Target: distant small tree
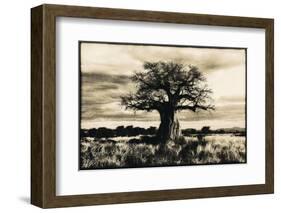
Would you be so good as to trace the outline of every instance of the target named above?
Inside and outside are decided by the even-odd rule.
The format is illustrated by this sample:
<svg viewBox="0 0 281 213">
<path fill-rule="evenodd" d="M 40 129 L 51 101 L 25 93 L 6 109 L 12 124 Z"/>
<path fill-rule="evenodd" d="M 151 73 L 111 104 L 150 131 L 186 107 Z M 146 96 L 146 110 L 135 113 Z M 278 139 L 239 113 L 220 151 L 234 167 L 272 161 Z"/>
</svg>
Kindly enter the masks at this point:
<svg viewBox="0 0 281 213">
<path fill-rule="evenodd" d="M 97 129 L 96 136 L 98 138 L 107 138 L 114 137 L 114 131 L 110 129 L 103 127 L 101 127 Z"/>
<path fill-rule="evenodd" d="M 201 130 L 201 133 L 205 134 L 209 133 L 210 129 L 210 126 L 203 126 Z"/>
<path fill-rule="evenodd" d="M 157 134 L 158 138 L 165 143 L 169 139 L 173 140 L 179 137 L 181 133 L 179 122 L 176 115 L 176 112 L 184 110 L 189 110 L 195 112 L 199 110 L 214 110 L 214 107 L 211 103 L 211 98 L 210 96 L 212 92 L 206 83 L 206 79 L 201 71 L 196 67 L 191 65 L 187 66 L 181 63 L 158 61 L 160 62 L 145 62 L 143 66 L 144 71 L 136 72 L 132 77 L 132 81 L 136 83 L 136 91 L 134 94 L 130 94 L 121 97 L 122 101 L 121 102 L 127 109 L 148 111 L 149 112 L 155 110 L 159 112 L 161 122 Z"/>
<path fill-rule="evenodd" d="M 97 129 L 95 128 L 93 128 L 89 130 L 88 133 L 90 137 L 96 137 L 97 133 Z"/>
<path fill-rule="evenodd" d="M 126 136 L 127 134 L 127 132 L 125 128 L 123 127 L 125 126 L 118 126 L 116 129 L 116 135 L 119 136 Z"/>
</svg>

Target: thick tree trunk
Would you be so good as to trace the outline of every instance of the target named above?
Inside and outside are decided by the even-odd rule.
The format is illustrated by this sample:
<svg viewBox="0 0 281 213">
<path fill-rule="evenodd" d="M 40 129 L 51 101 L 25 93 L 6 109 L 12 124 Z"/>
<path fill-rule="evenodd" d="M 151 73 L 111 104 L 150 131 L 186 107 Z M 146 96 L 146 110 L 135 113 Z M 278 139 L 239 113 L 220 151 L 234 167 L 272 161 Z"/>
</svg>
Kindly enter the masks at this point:
<svg viewBox="0 0 281 213">
<path fill-rule="evenodd" d="M 167 109 L 160 112 L 160 114 L 161 122 L 157 133 L 157 137 L 164 143 L 168 141 L 169 140 L 175 140 L 181 136 L 181 131 L 178 119 L 177 119 L 175 111 Z"/>
</svg>

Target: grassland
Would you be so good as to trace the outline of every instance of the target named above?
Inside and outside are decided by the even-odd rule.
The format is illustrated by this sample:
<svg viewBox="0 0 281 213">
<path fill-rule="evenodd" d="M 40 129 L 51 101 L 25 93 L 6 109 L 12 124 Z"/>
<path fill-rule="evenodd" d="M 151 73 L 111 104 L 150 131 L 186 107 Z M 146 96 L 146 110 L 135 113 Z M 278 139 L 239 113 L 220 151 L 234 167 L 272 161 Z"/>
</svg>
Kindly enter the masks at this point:
<svg viewBox="0 0 281 213">
<path fill-rule="evenodd" d="M 187 136 L 183 136 L 176 141 L 169 141 L 165 144 L 160 142 L 153 136 L 143 136 L 123 137 L 105 138 L 82 137 L 80 143 L 80 168 L 83 169 L 119 168 L 138 167 L 165 166 L 188 165 L 220 164 L 237 163 L 246 163 L 246 140 L 245 136 L 238 136 L 234 134 L 212 134 L 204 136 L 200 135 Z"/>
</svg>

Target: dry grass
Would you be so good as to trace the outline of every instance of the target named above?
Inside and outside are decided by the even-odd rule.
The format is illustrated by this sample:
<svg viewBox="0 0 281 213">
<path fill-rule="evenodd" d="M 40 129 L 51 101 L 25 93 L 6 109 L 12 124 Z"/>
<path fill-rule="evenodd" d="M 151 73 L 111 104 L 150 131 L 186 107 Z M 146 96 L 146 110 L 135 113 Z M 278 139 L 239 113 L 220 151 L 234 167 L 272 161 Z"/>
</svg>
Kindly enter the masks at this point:
<svg viewBox="0 0 281 213">
<path fill-rule="evenodd" d="M 193 165 L 208 164 L 231 163 L 242 163 L 246 161 L 246 156 L 245 137 L 226 135 L 211 135 L 203 138 L 201 137 L 184 137 L 177 141 L 170 141 L 164 145 L 157 143 L 153 143 L 153 138 L 127 137 L 120 137 L 112 139 L 106 139 L 84 138 L 81 141 L 81 157 L 80 161 L 82 169 L 109 168 L 132 167 L 166 166 L 177 165 Z"/>
</svg>

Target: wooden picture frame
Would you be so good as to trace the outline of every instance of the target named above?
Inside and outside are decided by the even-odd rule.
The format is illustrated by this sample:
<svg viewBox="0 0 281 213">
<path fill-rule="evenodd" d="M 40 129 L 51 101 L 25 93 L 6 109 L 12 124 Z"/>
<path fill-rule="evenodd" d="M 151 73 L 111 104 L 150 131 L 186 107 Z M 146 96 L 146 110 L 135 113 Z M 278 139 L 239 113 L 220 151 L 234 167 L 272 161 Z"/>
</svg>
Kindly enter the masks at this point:
<svg viewBox="0 0 281 213">
<path fill-rule="evenodd" d="M 39 207 L 44 208 L 92 205 L 140 202 L 172 200 L 229 196 L 261 194 L 274 193 L 274 23 L 273 19 L 241 17 L 208 15 L 133 10 L 85 7 L 75 6 L 53 5 L 45 4 L 31 9 L 31 115 L 31 203 Z M 266 143 L 265 155 L 266 157 L 265 180 L 265 184 L 200 188 L 129 192 L 59 196 L 56 195 L 56 83 L 56 17 L 64 17 L 102 19 L 168 23 L 237 27 L 258 28 L 265 29 L 266 41 L 266 74 L 266 135 L 265 139 Z"/>
</svg>

